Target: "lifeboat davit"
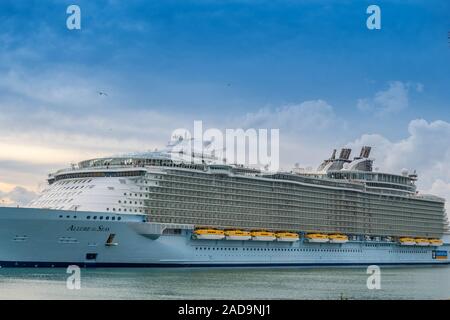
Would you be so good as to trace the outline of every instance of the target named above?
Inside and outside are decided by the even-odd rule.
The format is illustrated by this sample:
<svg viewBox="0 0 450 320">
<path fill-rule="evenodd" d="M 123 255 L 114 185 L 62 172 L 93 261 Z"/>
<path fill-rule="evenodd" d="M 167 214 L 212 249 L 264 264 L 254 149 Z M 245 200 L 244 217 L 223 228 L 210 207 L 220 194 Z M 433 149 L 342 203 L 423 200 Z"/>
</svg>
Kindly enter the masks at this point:
<svg viewBox="0 0 450 320">
<path fill-rule="evenodd" d="M 417 238 L 415 239 L 416 245 L 421 246 L 428 246 L 430 245 L 430 241 L 427 239 L 421 238 Z"/>
<path fill-rule="evenodd" d="M 255 232 L 251 232 L 252 240 L 259 241 L 274 241 L 276 238 L 275 233 L 266 231 L 253 231 Z"/>
<path fill-rule="evenodd" d="M 430 245 L 433 246 L 441 246 L 443 245 L 443 241 L 439 239 L 433 239 L 429 240 Z"/>
<path fill-rule="evenodd" d="M 193 234 L 196 239 L 211 240 L 219 240 L 224 238 L 225 236 L 224 232 L 223 230 L 211 229 L 196 229 Z"/>
<path fill-rule="evenodd" d="M 414 239 L 413 238 L 405 237 L 404 237 L 399 239 L 400 244 L 406 246 L 411 246 L 416 245 L 416 243 Z"/>
<path fill-rule="evenodd" d="M 329 242 L 330 239 L 329 239 L 327 235 L 323 234 L 313 233 L 315 234 L 308 234 L 307 233 L 306 238 L 309 242 L 318 243 L 324 243 Z"/>
<path fill-rule="evenodd" d="M 252 238 L 251 233 L 247 231 L 237 230 L 227 230 L 225 231 L 224 232 L 226 241 L 227 240 L 249 240 Z"/>
<path fill-rule="evenodd" d="M 299 240 L 299 236 L 297 233 L 285 232 L 278 232 L 277 231 L 276 236 L 277 241 L 284 242 L 294 242 Z"/>
<path fill-rule="evenodd" d="M 345 243 L 349 241 L 348 236 L 340 234 L 333 234 L 335 235 L 330 235 L 328 236 L 330 243 L 339 243 L 337 244 Z"/>
</svg>

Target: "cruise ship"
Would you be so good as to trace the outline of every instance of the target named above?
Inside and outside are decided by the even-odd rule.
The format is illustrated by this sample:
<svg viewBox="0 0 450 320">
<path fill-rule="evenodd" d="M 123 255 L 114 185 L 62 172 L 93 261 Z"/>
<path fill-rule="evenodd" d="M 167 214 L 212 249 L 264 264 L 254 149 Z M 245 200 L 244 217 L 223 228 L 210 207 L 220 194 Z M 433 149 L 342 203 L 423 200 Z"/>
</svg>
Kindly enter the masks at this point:
<svg viewBox="0 0 450 320">
<path fill-rule="evenodd" d="M 220 161 L 210 155 L 192 153 L 188 160 L 180 147 L 186 140 L 179 138 L 171 141 L 163 150 L 87 160 L 50 174 L 45 188 L 35 200 L 25 207 L 0 207 L 0 267 L 64 267 L 70 265 L 85 267 L 185 267 L 308 266 L 449 264 L 450 239 L 444 199 L 431 195 L 422 194 L 416 190 L 417 173 L 404 171 L 398 174 L 383 173 L 373 169 L 373 160 L 370 156 L 371 147 L 363 147 L 358 156 L 351 158 L 351 150 L 344 147 L 337 156 L 336 151 L 313 172 L 295 168 L 290 171 L 271 172 Z"/>
</svg>

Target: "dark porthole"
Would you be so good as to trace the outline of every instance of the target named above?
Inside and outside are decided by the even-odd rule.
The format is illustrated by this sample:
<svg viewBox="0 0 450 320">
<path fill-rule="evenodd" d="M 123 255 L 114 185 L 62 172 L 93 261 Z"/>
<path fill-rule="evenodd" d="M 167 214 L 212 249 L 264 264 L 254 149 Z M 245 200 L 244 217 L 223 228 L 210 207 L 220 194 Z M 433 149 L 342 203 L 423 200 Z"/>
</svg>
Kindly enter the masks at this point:
<svg viewBox="0 0 450 320">
<path fill-rule="evenodd" d="M 108 220 L 109 220 L 109 216 L 106 216 L 105 219 Z"/>
<path fill-rule="evenodd" d="M 88 216 L 87 215 L 87 219 L 90 219 L 92 217 Z"/>
<path fill-rule="evenodd" d="M 102 220 L 103 220 L 103 216 L 100 216 L 99 219 Z"/>
<path fill-rule="evenodd" d="M 121 217 L 118 217 L 117 220 L 121 220 Z"/>
<path fill-rule="evenodd" d="M 115 217 L 114 216 L 110 219 L 115 220 Z"/>
<path fill-rule="evenodd" d="M 94 216 L 93 219 L 96 220 L 97 218 L 97 216 Z"/>
</svg>

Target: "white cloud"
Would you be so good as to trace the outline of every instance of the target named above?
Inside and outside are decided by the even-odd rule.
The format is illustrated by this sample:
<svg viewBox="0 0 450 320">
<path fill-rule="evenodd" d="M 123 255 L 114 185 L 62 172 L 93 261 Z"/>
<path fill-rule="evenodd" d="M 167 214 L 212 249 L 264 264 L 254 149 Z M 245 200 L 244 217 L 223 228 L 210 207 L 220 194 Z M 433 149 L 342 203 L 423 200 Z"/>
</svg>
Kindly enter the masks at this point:
<svg viewBox="0 0 450 320">
<path fill-rule="evenodd" d="M 0 80 L 0 176 L 3 183 L 20 185 L 37 191 L 37 185 L 44 180 L 50 167 L 54 170 L 84 159 L 126 152 L 147 150 L 163 146 L 168 139 L 173 129 L 193 123 L 188 116 L 181 117 L 142 108 L 130 108 L 122 101 L 127 101 L 119 90 L 114 90 L 93 78 L 84 78 L 76 73 L 72 74 L 53 72 L 38 74 L 34 74 L 17 70 L 5 73 Z M 108 97 L 100 96 L 97 92 L 99 87 L 108 91 Z"/>
<path fill-rule="evenodd" d="M 430 188 L 426 190 L 427 193 L 442 197 L 442 198 L 446 199 L 446 209 L 447 221 L 450 221 L 450 181 L 447 180 L 445 181 L 439 178 L 433 182 Z"/>
<path fill-rule="evenodd" d="M 8 192 L 4 192 L 0 191 L 0 204 L 3 205 L 10 205 L 14 206 L 17 205 L 22 206 L 26 205 L 33 199 L 38 195 L 35 192 L 31 191 L 19 186 L 17 186 Z"/>
<path fill-rule="evenodd" d="M 421 83 L 416 83 L 416 91 L 420 93 L 424 91 L 424 85 Z"/>
<path fill-rule="evenodd" d="M 26 183 L 27 186 L 36 185 L 45 178 L 49 166 L 53 170 L 68 166 L 69 163 L 96 157 L 135 151 L 142 151 L 164 146 L 174 128 L 180 127 L 188 121 L 151 111 L 139 110 L 132 111 L 112 109 L 102 114 L 72 114 L 62 111 L 55 111 L 44 108 L 35 112 L 12 108 L 7 112 L 0 112 L 0 163 L 18 163 L 4 175 L 3 168 L 0 168 L 1 178 L 8 179 L 7 183 L 24 183 L 23 172 L 28 172 L 32 181 Z M 0 110 L 4 110 L 0 101 Z M 34 172 L 29 172 L 30 167 Z"/>
<path fill-rule="evenodd" d="M 327 156 L 334 144 L 344 144 L 345 140 L 339 141 L 335 136 L 339 136 L 344 140 L 347 133 L 347 122 L 336 115 L 333 107 L 325 101 L 320 99 L 316 100 L 307 101 L 297 104 L 290 104 L 276 108 L 272 108 L 266 107 L 252 113 L 248 113 L 243 117 L 238 117 L 227 123 L 228 128 L 251 128 L 280 129 L 280 155 L 281 169 L 286 170 L 292 169 L 294 163 L 300 163 L 301 166 L 308 166 Z"/>
<path fill-rule="evenodd" d="M 166 141 L 173 129 L 189 122 L 189 117 L 175 117 L 148 109 L 127 106 L 123 101 L 128 101 L 119 89 L 114 89 L 94 78 L 84 77 L 77 73 L 60 72 L 55 71 L 41 74 L 34 74 L 15 70 L 7 72 L 0 80 L 0 160 L 16 160 L 37 163 L 66 163 L 88 157 L 104 154 L 141 150 L 160 145 Z M 104 91 L 105 87 L 108 93 L 107 97 L 98 95 L 98 90 Z"/>
<path fill-rule="evenodd" d="M 395 114 L 409 107 L 409 92 L 412 87 L 418 92 L 422 92 L 424 87 L 422 83 L 404 83 L 400 81 L 392 81 L 388 83 L 388 89 L 377 92 L 372 98 L 366 98 L 358 99 L 357 104 L 357 108 L 362 111 L 374 113 L 377 116 L 381 117 L 390 114 Z"/>
<path fill-rule="evenodd" d="M 280 107 L 273 110 L 266 108 L 261 109 L 254 113 L 248 113 L 245 117 L 243 123 L 245 127 L 262 128 L 266 127 L 277 128 L 281 128 L 287 131 L 292 131 L 296 132 L 310 130 L 318 131 L 330 128 L 336 124 L 337 119 L 332 106 L 325 101 L 321 100 L 312 100 L 297 104 L 291 104 Z"/>
<path fill-rule="evenodd" d="M 374 147 L 373 152 L 373 156 L 376 160 L 376 165 L 381 170 L 389 172 L 399 172 L 404 168 L 411 170 L 416 170 L 419 175 L 418 187 L 421 191 L 441 196 L 447 199 L 447 210 L 450 210 L 450 123 L 443 121 L 428 122 L 422 119 L 418 119 L 410 122 L 408 129 L 409 134 L 406 138 L 396 141 L 392 141 L 378 134 L 367 134 L 363 135 L 358 139 L 347 145 L 353 148 L 358 148 L 364 145 L 370 145 Z"/>
<path fill-rule="evenodd" d="M 99 105 L 101 100 L 98 99 L 95 82 L 87 78 L 83 78 L 76 74 L 67 75 L 67 70 L 59 71 L 53 71 L 47 74 L 46 73 L 36 74 L 25 73 L 18 70 L 10 70 L 4 73 L 0 79 L 0 88 L 7 90 L 10 95 L 20 96 L 22 99 L 33 100 L 35 104 L 59 105 L 61 107 L 78 107 L 76 108 L 90 107 L 94 104 Z M 79 103 L 83 100 L 83 104 Z"/>
<path fill-rule="evenodd" d="M 115 92 L 107 98 L 99 97 L 95 89 L 100 85 L 93 79 L 85 80 L 76 77 L 73 82 L 57 76 L 53 77 L 49 74 L 27 78 L 26 74 L 13 73 L 0 80 L 0 87 L 6 94 L 0 95 L 0 161 L 21 164 L 0 171 L 4 184 L 24 186 L 29 189 L 37 190 L 36 185 L 44 180 L 50 166 L 54 169 L 67 166 L 69 162 L 93 157 L 160 147 L 165 143 L 174 129 L 192 126 L 195 115 L 158 112 L 147 109 L 128 109 L 121 99 L 116 100 L 115 96 L 121 96 L 120 92 Z M 356 132 L 354 128 L 349 129 L 349 124 L 337 115 L 332 105 L 323 100 L 312 100 L 297 104 L 290 104 L 276 108 L 263 108 L 257 111 L 230 118 L 202 118 L 206 127 L 229 128 L 280 128 L 280 157 L 283 169 L 290 169 L 293 163 L 299 162 L 303 166 L 316 165 L 330 153 L 332 149 L 346 144 Z M 363 135 L 349 145 L 356 147 L 367 144 L 374 146 L 374 154 L 378 161 L 376 165 L 386 171 L 399 172 L 402 168 L 417 169 L 420 176 L 419 185 L 421 190 L 445 196 L 450 202 L 450 194 L 445 186 L 450 184 L 450 124 L 443 121 L 428 122 L 424 120 L 413 120 L 408 127 L 409 136 L 396 142 L 377 134 Z M 416 83 L 404 83 L 395 81 L 389 83 L 388 88 L 375 94 L 373 98 L 359 100 L 359 107 L 379 115 L 398 112 L 408 107 L 408 95 L 410 90 L 423 91 L 423 85 Z M 19 199 L 20 189 L 7 198 Z M 1 196 L 5 197 L 6 190 Z"/>
<path fill-rule="evenodd" d="M 446 182 L 440 179 L 435 180 L 428 191 L 432 194 L 446 198 L 449 202 L 450 200 L 449 196 L 450 194 L 450 183 L 448 182 Z"/>
</svg>

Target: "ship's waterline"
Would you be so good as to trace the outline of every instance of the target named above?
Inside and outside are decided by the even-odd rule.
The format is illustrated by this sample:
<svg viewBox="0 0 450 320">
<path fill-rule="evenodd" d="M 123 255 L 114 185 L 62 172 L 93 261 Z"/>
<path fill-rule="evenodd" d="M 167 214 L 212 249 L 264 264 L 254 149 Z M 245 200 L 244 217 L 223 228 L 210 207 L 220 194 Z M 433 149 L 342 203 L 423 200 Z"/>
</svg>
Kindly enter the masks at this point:
<svg viewBox="0 0 450 320">
<path fill-rule="evenodd" d="M 177 159 L 171 148 L 163 151 L 83 161 L 76 166 L 50 174 L 47 188 L 26 208 L 0 208 L 0 265 L 4 267 L 61 267 L 73 264 L 84 266 L 109 267 L 184 267 L 303 266 L 448 264 L 449 241 L 443 198 L 418 193 L 415 186 L 417 175 L 403 172 L 399 175 L 373 172 L 369 147 L 364 147 L 359 156 L 350 160 L 350 149 L 343 149 L 338 158 L 335 153 L 321 164 L 315 173 L 307 173 L 298 171 L 271 173 L 224 163 L 209 157 L 194 158 L 189 163 Z M 183 141 L 178 140 L 169 145 L 179 150 Z"/>
</svg>

